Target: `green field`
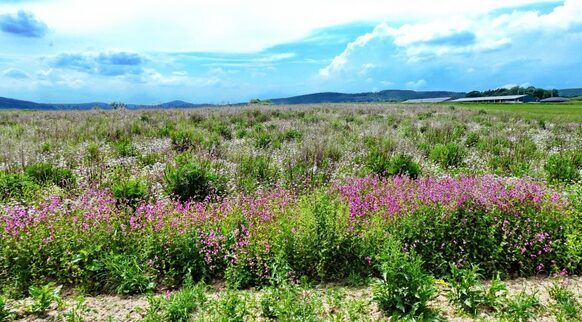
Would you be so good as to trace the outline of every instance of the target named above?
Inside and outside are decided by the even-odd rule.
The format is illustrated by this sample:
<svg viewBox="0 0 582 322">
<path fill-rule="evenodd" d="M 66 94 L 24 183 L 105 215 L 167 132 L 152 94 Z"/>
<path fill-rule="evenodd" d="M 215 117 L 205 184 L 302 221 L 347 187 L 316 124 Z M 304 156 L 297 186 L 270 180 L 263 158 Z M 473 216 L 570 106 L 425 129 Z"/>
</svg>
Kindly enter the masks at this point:
<svg viewBox="0 0 582 322">
<path fill-rule="evenodd" d="M 442 105 L 449 106 L 453 106 L 466 109 L 476 109 L 480 110 L 501 112 L 500 114 L 505 113 L 519 115 L 520 117 L 536 119 L 540 120 L 557 121 L 574 122 L 578 123 L 582 122 L 582 102 L 576 101 L 577 102 L 572 102 L 556 104 L 543 104 L 539 103 L 517 104 L 492 104 L 474 103 L 452 104 L 442 103 Z"/>
<path fill-rule="evenodd" d="M 110 313 L 91 313 L 88 308 L 103 309 L 98 303 L 103 295 L 116 295 L 106 310 L 115 311 L 115 306 L 143 307 L 111 319 L 159 321 L 270 321 L 358 321 L 470 317 L 483 320 L 524 321 L 542 316 L 561 321 L 574 321 L 579 316 L 581 279 L 567 276 L 582 274 L 582 125 L 580 104 L 554 105 L 416 105 L 375 103 L 229 107 L 208 109 L 51 111 L 0 111 L 0 320 L 60 319 L 73 321 L 103 319 Z M 520 277 L 534 284 L 532 288 L 515 287 Z M 61 303 L 61 287 L 64 294 L 74 294 Z"/>
</svg>

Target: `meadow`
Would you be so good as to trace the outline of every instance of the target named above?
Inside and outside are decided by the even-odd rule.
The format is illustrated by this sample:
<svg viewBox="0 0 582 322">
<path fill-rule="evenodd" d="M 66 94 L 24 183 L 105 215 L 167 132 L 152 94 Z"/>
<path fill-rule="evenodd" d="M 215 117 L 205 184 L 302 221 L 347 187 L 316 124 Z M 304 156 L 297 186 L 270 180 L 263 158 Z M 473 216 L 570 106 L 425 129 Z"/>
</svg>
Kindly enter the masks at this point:
<svg viewBox="0 0 582 322">
<path fill-rule="evenodd" d="M 582 105 L 507 104 L 448 105 L 372 104 L 327 104 L 296 106 L 250 106 L 178 110 L 0 111 L 0 321 L 36 317 L 77 321 L 86 320 L 85 300 L 63 302 L 60 291 L 86 296 L 140 296 L 145 306 L 136 316 L 116 319 L 238 321 L 253 320 L 312 321 L 320 320 L 443 319 L 454 317 L 526 321 L 541 316 L 560 321 L 576 321 L 580 315 L 580 280 L 576 277 L 582 270 Z M 507 287 L 518 278 L 543 278 L 545 300 L 526 290 L 515 294 Z"/>
</svg>

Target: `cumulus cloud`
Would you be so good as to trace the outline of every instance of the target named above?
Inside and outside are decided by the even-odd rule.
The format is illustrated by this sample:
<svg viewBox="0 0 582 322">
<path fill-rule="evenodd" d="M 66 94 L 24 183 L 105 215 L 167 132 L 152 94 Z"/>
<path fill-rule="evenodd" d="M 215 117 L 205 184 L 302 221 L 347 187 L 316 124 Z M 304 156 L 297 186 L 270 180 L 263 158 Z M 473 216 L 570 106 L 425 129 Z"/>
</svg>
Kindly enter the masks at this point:
<svg viewBox="0 0 582 322">
<path fill-rule="evenodd" d="M 355 51 L 361 48 L 366 46 L 369 42 L 375 39 L 385 37 L 394 34 L 394 29 L 390 27 L 385 23 L 383 23 L 376 26 L 373 31 L 360 36 L 354 41 L 349 43 L 346 47 L 342 53 L 335 57 L 333 59 L 329 65 L 319 70 L 319 75 L 323 77 L 329 77 L 331 74 L 340 70 L 348 63 L 350 55 Z"/>
<path fill-rule="evenodd" d="M 342 52 L 333 58 L 329 64 L 319 70 L 319 76 L 326 78 L 340 73 L 350 66 L 355 70 L 362 61 L 351 61 L 353 56 L 360 51 L 366 51 L 371 43 L 383 43 L 394 47 L 394 51 L 412 63 L 421 61 L 430 60 L 435 57 L 476 54 L 481 54 L 505 49 L 511 47 L 516 40 L 524 38 L 529 33 L 535 33 L 556 35 L 582 29 L 582 0 L 566 0 L 562 5 L 558 6 L 551 12 L 544 14 L 534 11 L 523 11 L 515 10 L 508 14 L 493 16 L 486 14 L 474 17 L 460 16 L 415 23 L 408 23 L 398 27 L 392 27 L 385 23 L 378 24 L 373 31 L 360 36 L 348 44 Z"/>
<path fill-rule="evenodd" d="M 33 14 L 26 11 L 21 10 L 14 14 L 6 14 L 0 15 L 0 28 L 3 32 L 23 37 L 34 38 L 42 38 L 48 33 L 48 26 L 44 22 L 37 20 Z"/>
<path fill-rule="evenodd" d="M 145 57 L 137 53 L 129 52 L 108 52 L 104 53 L 62 53 L 50 60 L 50 65 L 56 68 L 69 69 L 90 74 L 97 74 L 105 76 L 137 75 L 144 72 L 143 66 L 146 61 Z"/>
</svg>

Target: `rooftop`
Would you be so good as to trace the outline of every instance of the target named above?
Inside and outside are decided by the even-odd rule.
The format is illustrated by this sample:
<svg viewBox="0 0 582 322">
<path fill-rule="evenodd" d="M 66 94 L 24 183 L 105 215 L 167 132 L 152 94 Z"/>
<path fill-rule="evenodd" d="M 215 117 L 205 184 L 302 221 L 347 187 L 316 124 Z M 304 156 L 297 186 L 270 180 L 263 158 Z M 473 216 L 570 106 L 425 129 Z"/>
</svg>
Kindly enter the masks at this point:
<svg viewBox="0 0 582 322">
<path fill-rule="evenodd" d="M 561 97 L 552 97 L 541 100 L 540 102 L 544 103 L 551 102 L 568 102 L 569 100 L 569 99 Z"/>
<path fill-rule="evenodd" d="M 439 97 L 437 98 L 431 98 L 415 99 L 411 99 L 403 102 L 406 103 L 438 103 L 448 101 L 452 99 L 452 97 Z"/>
<path fill-rule="evenodd" d="M 451 101 L 454 102 L 467 102 L 486 101 L 495 101 L 512 100 L 516 100 L 527 96 L 529 95 L 508 95 L 506 96 L 496 96 L 480 97 L 462 98 Z"/>
</svg>

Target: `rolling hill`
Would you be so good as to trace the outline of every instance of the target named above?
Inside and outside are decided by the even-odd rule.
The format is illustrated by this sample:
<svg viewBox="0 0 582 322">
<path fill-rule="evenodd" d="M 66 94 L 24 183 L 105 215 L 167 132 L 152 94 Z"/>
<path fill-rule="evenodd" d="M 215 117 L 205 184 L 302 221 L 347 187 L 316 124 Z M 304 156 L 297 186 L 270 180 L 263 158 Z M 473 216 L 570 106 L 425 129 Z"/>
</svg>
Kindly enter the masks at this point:
<svg viewBox="0 0 582 322">
<path fill-rule="evenodd" d="M 419 99 L 441 97 L 463 98 L 467 94 L 463 92 L 439 91 L 388 90 L 384 90 L 377 92 L 349 93 L 327 92 L 309 94 L 283 98 L 279 98 L 269 99 L 275 105 L 290 104 L 345 103 L 384 102 L 400 102 L 411 99 Z M 96 107 L 104 109 L 110 109 L 111 105 L 107 103 L 97 102 L 73 104 L 56 104 L 40 103 L 22 100 L 0 97 L 0 109 L 21 109 L 44 110 L 88 110 Z M 220 105 L 208 104 L 195 104 L 180 100 L 176 100 L 165 103 L 148 105 L 126 104 L 129 109 L 147 108 L 191 108 L 214 107 Z M 561 96 L 582 96 L 582 88 L 558 90 Z M 234 105 L 244 105 L 247 103 L 239 103 Z"/>
<path fill-rule="evenodd" d="M 559 92 L 560 96 L 567 97 L 577 97 L 582 96 L 582 88 L 573 88 L 571 89 L 565 89 L 559 90 Z"/>
<path fill-rule="evenodd" d="M 272 99 L 271 101 L 275 104 L 302 104 L 325 103 L 344 103 L 367 102 L 398 102 L 410 99 L 415 99 L 439 97 L 447 97 L 460 98 L 465 96 L 465 93 L 460 92 L 438 91 L 430 91 L 420 92 L 409 90 L 385 90 L 378 92 L 368 92 L 351 94 L 330 92 L 318 93 L 284 98 Z"/>
</svg>

